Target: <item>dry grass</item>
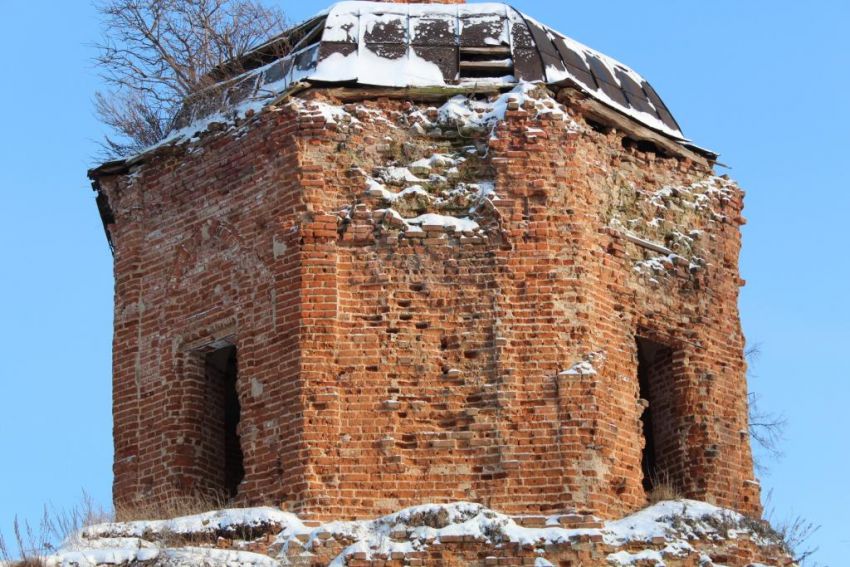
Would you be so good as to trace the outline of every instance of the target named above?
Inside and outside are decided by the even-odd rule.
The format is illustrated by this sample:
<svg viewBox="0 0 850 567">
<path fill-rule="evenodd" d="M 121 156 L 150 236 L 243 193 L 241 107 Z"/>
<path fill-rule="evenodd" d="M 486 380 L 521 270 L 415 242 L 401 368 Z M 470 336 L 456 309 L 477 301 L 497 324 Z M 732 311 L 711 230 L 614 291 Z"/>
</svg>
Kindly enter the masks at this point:
<svg viewBox="0 0 850 567">
<path fill-rule="evenodd" d="M 144 520 L 166 519 L 197 514 L 215 510 L 219 510 L 233 507 L 233 503 L 221 495 L 204 493 L 194 493 L 186 495 L 171 495 L 163 499 L 159 499 L 155 502 L 151 501 L 139 501 L 122 504 L 116 507 L 114 521 L 121 522 Z"/>
<path fill-rule="evenodd" d="M 665 473 L 656 473 L 652 479 L 652 488 L 647 494 L 647 500 L 649 505 L 653 505 L 665 501 L 678 500 L 683 498 L 684 496 L 670 479 L 669 474 Z"/>
<path fill-rule="evenodd" d="M 795 559 L 799 564 L 816 566 L 817 564 L 814 560 L 814 556 L 820 548 L 811 544 L 812 537 L 820 530 L 821 526 L 798 515 L 778 520 L 773 502 L 773 493 L 771 489 L 765 498 L 764 505 L 765 512 L 764 519 L 757 521 L 766 528 L 766 535 L 770 535 L 781 540 L 783 546 Z"/>
<path fill-rule="evenodd" d="M 122 522 L 168 519 L 231 508 L 235 506 L 233 501 L 221 495 L 199 492 L 186 495 L 172 495 L 165 498 L 158 497 L 156 502 L 146 501 L 120 505 L 117 509 L 115 521 Z M 157 527 L 156 532 L 146 533 L 144 537 L 164 547 L 175 547 L 189 545 L 201 545 L 214 543 L 218 537 L 226 537 L 232 539 L 251 540 L 266 534 L 254 526 L 234 526 L 222 531 L 205 531 L 198 533 L 174 533 L 168 525 Z"/>
<path fill-rule="evenodd" d="M 9 544 L 0 532 L 0 563 L 14 567 L 44 567 L 45 557 L 55 552 L 61 544 L 73 538 L 83 527 L 111 520 L 111 515 L 95 504 L 89 495 L 84 492 L 81 504 L 67 510 L 59 511 L 45 506 L 42 516 L 36 526 L 25 520 L 21 520 L 16 516 L 13 522 L 13 544 Z"/>
<path fill-rule="evenodd" d="M 6 541 L 0 532 L 0 567 L 46 567 L 45 558 L 56 552 L 63 543 L 73 543 L 73 539 L 83 528 L 101 523 L 164 519 L 190 515 L 232 507 L 233 503 L 218 495 L 203 494 L 175 495 L 155 503 L 144 501 L 122 506 L 113 514 L 95 505 L 92 499 L 85 492 L 81 503 L 69 510 L 61 511 L 45 507 L 42 516 L 36 525 L 15 516 L 10 541 Z M 161 540 L 182 539 L 182 535 L 159 534 Z"/>
</svg>

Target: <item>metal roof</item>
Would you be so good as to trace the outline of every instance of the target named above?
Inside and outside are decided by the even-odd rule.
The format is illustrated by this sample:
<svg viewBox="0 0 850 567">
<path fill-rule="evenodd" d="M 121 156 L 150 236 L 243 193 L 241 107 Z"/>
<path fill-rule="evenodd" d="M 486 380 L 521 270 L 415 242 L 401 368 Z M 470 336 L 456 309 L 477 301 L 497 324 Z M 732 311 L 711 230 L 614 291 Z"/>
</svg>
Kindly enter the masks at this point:
<svg viewBox="0 0 850 567">
<path fill-rule="evenodd" d="M 458 87 L 480 85 L 510 86 L 524 81 L 577 87 L 592 97 L 655 130 L 679 140 L 685 140 L 680 127 L 653 87 L 634 70 L 548 27 L 503 3 L 461 4 L 404 4 L 345 0 L 248 55 L 262 64 L 223 84 L 215 94 L 216 100 L 188 106 L 182 118 L 182 126 L 216 111 L 274 98 L 298 82 L 385 87 Z M 269 57 L 273 50 L 276 41 L 278 47 L 277 56 Z M 286 39 L 286 50 L 280 50 L 281 38 Z"/>
</svg>

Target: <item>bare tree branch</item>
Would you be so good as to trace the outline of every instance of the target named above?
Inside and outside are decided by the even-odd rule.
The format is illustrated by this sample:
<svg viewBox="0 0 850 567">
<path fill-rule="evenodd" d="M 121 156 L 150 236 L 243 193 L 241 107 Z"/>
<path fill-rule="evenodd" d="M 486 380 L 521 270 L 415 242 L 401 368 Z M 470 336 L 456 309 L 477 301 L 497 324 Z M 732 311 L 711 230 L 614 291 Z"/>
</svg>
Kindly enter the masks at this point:
<svg viewBox="0 0 850 567">
<path fill-rule="evenodd" d="M 751 391 L 748 395 L 748 402 L 749 410 L 748 414 L 749 432 L 751 439 L 772 459 L 780 459 L 783 455 L 781 445 L 785 438 L 785 431 L 787 424 L 787 418 L 781 414 L 776 414 L 760 409 L 760 396 L 755 392 Z M 747 347 L 745 355 L 751 370 L 761 354 L 760 345 L 757 343 Z M 768 469 L 765 463 L 754 457 L 754 466 L 761 473 L 766 473 Z"/>
<path fill-rule="evenodd" d="M 769 490 L 765 498 L 764 505 L 764 518 L 772 527 L 783 543 L 786 549 L 794 558 L 797 564 L 808 566 L 817 567 L 817 563 L 809 562 L 820 548 L 810 544 L 811 539 L 820 530 L 821 526 L 798 515 L 783 519 L 777 518 L 773 500 L 773 490 Z"/>
<path fill-rule="evenodd" d="M 110 157 L 129 155 L 159 141 L 167 134 L 186 99 L 203 91 L 221 79 L 210 74 L 224 63 L 238 60 L 249 51 L 283 31 L 286 20 L 280 11 L 263 6 L 259 0 L 100 0 L 96 5 L 103 22 L 103 39 L 96 44 L 97 54 L 95 61 L 108 90 L 95 95 L 95 113 L 112 131 L 102 145 Z M 228 71 L 238 73 L 238 67 L 229 64 Z"/>
</svg>

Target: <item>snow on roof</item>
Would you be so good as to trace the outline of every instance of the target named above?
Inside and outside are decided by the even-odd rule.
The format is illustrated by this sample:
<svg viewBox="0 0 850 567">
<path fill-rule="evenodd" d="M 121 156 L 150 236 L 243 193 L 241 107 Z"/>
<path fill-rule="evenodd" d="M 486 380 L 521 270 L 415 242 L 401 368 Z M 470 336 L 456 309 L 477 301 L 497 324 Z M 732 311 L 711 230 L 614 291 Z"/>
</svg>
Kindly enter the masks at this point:
<svg viewBox="0 0 850 567">
<path fill-rule="evenodd" d="M 176 127 L 183 128 L 213 115 L 270 102 L 299 82 L 384 87 L 458 87 L 484 85 L 511 87 L 522 82 L 541 82 L 552 85 L 569 84 L 651 128 L 679 140 L 686 140 L 673 116 L 647 81 L 627 66 L 555 31 L 503 3 L 461 4 L 404 4 L 362 1 L 341 1 L 298 27 L 298 40 L 288 54 L 242 74 L 216 90 L 217 101 L 204 97 L 202 103 L 188 105 Z"/>
</svg>

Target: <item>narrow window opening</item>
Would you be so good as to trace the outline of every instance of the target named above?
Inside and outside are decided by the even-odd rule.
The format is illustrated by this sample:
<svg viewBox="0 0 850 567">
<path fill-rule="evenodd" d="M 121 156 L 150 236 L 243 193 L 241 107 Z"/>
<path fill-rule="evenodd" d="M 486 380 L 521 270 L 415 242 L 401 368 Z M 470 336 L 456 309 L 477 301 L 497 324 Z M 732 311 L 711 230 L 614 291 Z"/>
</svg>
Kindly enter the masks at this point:
<svg viewBox="0 0 850 567">
<path fill-rule="evenodd" d="M 672 349 L 662 344 L 643 338 L 637 338 L 639 396 L 644 407 L 641 417 L 643 438 L 645 442 L 642 455 L 643 488 L 648 493 L 661 484 L 669 484 L 671 480 L 663 464 L 664 451 L 670 449 L 665 446 L 665 440 L 671 438 L 672 428 L 670 416 L 670 394 L 673 385 L 672 364 Z"/>
<path fill-rule="evenodd" d="M 213 487 L 226 499 L 233 499 L 237 494 L 239 485 L 244 477 L 243 455 L 238 430 L 241 409 L 237 392 L 238 365 L 236 346 L 229 345 L 208 353 L 205 357 L 205 375 L 208 392 L 209 405 L 207 409 L 206 445 L 208 449 L 211 472 L 217 486 Z"/>
</svg>

